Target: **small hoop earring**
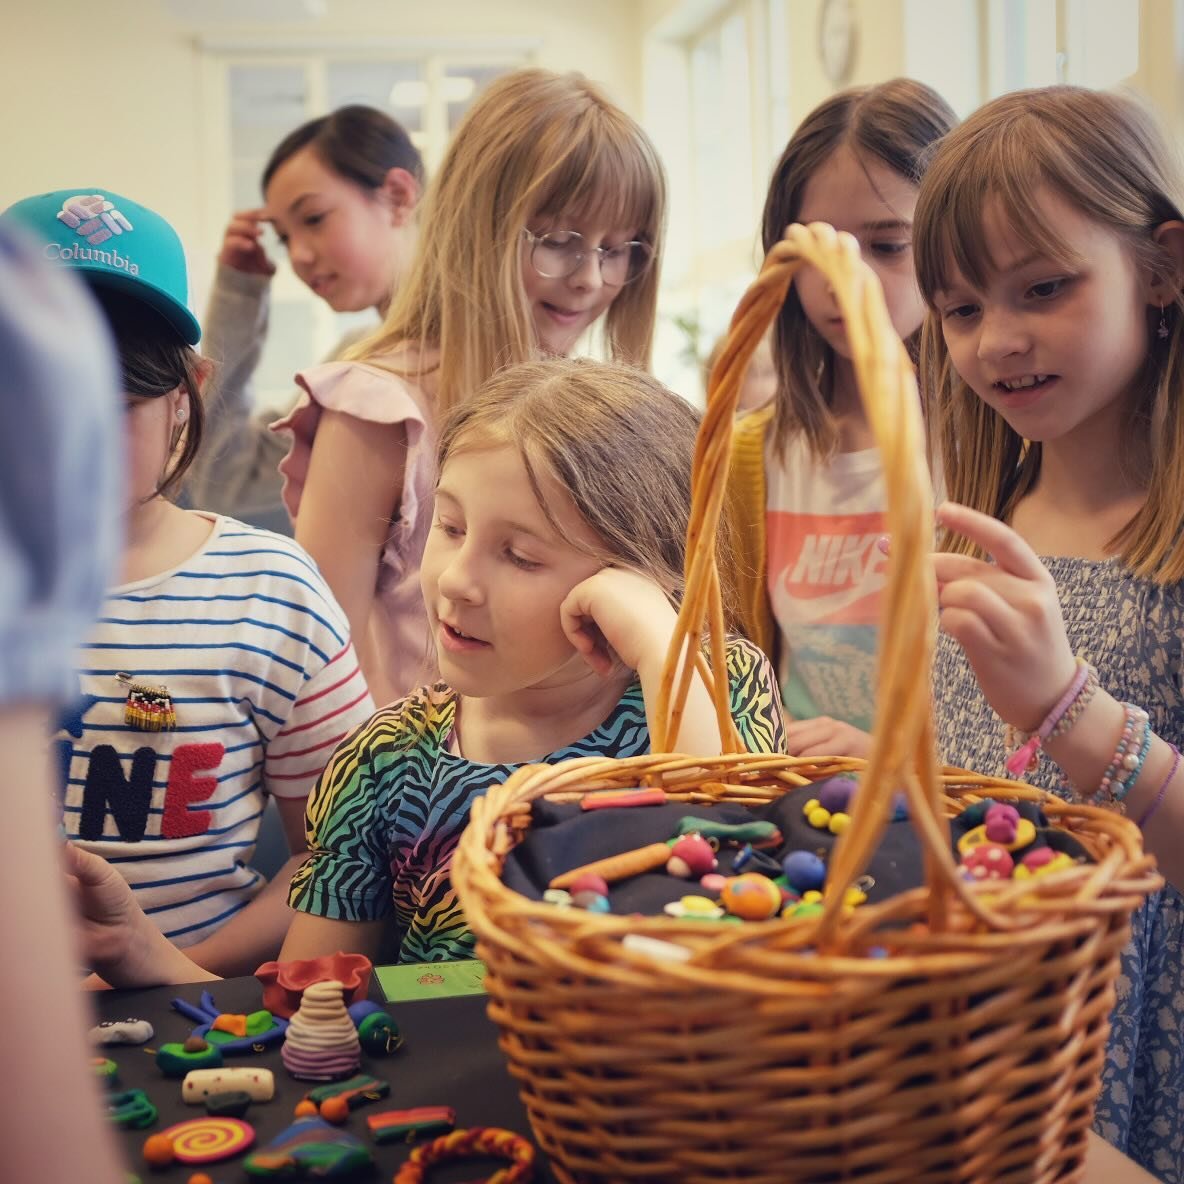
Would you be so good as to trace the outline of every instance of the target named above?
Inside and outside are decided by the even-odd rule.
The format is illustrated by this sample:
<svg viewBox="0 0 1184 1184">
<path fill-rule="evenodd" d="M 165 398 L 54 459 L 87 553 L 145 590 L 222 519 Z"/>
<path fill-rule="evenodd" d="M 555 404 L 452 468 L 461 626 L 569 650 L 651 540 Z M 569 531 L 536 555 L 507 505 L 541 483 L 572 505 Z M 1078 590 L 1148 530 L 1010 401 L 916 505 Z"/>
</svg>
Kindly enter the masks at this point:
<svg viewBox="0 0 1184 1184">
<path fill-rule="evenodd" d="M 1157 336 L 1162 340 L 1170 337 L 1170 331 L 1166 321 L 1166 316 L 1165 307 L 1161 304 L 1159 322 L 1157 330 Z"/>
</svg>

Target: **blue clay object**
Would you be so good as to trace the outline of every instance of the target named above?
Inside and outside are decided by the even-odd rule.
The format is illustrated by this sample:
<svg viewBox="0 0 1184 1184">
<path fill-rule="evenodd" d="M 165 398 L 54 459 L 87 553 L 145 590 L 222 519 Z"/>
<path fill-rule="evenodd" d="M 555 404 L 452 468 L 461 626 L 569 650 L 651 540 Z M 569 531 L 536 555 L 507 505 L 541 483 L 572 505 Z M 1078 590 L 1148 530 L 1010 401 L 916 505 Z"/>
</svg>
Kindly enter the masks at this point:
<svg viewBox="0 0 1184 1184">
<path fill-rule="evenodd" d="M 821 889 L 825 880 L 825 864 L 815 853 L 804 850 L 795 850 L 784 857 L 783 866 L 786 881 L 799 893 Z"/>
<path fill-rule="evenodd" d="M 298 1120 L 275 1137 L 267 1146 L 248 1155 L 242 1165 L 248 1176 L 281 1179 L 344 1179 L 368 1169 L 374 1161 L 368 1147 L 356 1136 L 345 1130 L 331 1126 L 316 1116 Z"/>
</svg>

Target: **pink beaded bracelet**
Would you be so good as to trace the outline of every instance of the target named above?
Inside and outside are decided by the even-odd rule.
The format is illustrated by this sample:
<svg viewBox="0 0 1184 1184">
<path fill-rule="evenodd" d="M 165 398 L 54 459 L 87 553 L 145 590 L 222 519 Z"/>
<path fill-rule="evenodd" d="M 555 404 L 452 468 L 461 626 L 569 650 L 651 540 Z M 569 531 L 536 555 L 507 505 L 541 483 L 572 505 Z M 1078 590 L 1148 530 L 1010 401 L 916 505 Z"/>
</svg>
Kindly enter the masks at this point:
<svg viewBox="0 0 1184 1184">
<path fill-rule="evenodd" d="M 1029 736 L 1006 760 L 1006 770 L 1012 776 L 1017 777 L 1035 767 L 1037 750 L 1052 736 L 1064 734 L 1072 724 L 1098 688 L 1096 671 L 1078 656 L 1076 674 L 1061 698 L 1048 713 L 1036 731 Z M 1012 743 L 1013 730 L 1008 729 L 1008 745 Z"/>
</svg>

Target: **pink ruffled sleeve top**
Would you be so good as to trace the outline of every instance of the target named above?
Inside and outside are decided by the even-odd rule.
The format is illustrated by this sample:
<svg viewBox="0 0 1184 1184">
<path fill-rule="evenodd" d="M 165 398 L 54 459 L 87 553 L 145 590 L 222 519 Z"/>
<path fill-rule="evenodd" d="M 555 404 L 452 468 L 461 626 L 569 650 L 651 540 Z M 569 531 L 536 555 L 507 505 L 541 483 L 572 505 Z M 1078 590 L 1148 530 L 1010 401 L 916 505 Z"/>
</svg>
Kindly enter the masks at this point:
<svg viewBox="0 0 1184 1184">
<path fill-rule="evenodd" d="M 272 425 L 273 430 L 291 432 L 292 445 L 279 467 L 284 479 L 282 497 L 291 519 L 296 520 L 310 464 L 312 447 L 323 410 L 338 411 L 368 422 L 403 425 L 407 436 L 408 452 L 399 506 L 381 555 L 377 587 L 376 610 L 370 622 L 376 652 L 386 655 L 385 668 L 393 685 L 406 693 L 434 677 L 435 659 L 419 581 L 419 567 L 431 520 L 435 443 L 422 391 L 416 384 L 375 365 L 358 362 L 332 362 L 311 367 L 296 376 L 306 395 L 289 415 Z"/>
</svg>

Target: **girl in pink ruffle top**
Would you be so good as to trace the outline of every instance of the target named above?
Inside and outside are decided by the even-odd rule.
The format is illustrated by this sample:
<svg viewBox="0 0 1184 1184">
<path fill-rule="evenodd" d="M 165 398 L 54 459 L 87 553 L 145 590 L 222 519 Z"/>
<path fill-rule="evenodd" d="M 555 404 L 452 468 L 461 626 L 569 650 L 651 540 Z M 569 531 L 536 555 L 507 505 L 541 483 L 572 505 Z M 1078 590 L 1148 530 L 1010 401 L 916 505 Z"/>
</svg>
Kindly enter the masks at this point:
<svg viewBox="0 0 1184 1184">
<path fill-rule="evenodd" d="M 599 321 L 611 358 L 644 367 L 649 363 L 656 311 L 659 250 L 664 218 L 665 182 L 656 151 L 640 127 L 582 76 L 527 69 L 500 78 L 476 101 L 458 130 L 425 199 L 419 253 L 381 328 L 340 362 L 322 364 L 297 376 L 308 397 L 275 428 L 293 433 L 292 448 L 280 466 L 297 539 L 313 556 L 345 611 L 374 699 L 382 705 L 430 679 L 436 664 L 417 575 L 430 521 L 435 424 L 449 409 L 470 397 L 497 369 L 544 354 L 565 355 Z"/>
</svg>

